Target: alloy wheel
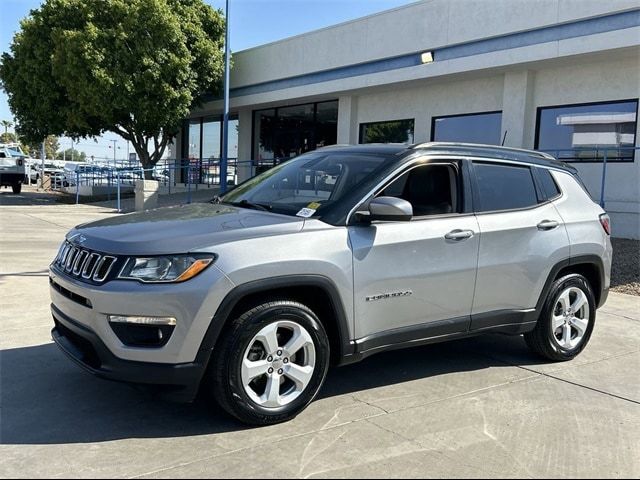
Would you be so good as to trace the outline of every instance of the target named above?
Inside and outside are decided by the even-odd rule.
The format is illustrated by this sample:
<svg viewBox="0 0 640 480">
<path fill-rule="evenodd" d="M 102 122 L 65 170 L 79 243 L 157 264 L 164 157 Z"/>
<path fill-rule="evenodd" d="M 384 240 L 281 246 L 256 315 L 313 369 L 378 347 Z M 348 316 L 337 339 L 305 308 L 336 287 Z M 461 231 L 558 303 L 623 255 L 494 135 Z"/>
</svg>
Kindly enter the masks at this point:
<svg viewBox="0 0 640 480">
<path fill-rule="evenodd" d="M 580 289 L 575 287 L 569 287 L 562 292 L 559 297 L 553 310 L 551 325 L 553 336 L 557 344 L 562 348 L 567 350 L 571 350 L 577 347 L 581 342 L 587 332 L 589 321 L 589 303 L 587 295 Z"/>
<path fill-rule="evenodd" d="M 304 391 L 312 379 L 316 363 L 316 352 L 313 340 L 308 331 L 297 323 L 285 320 L 279 320 L 264 327 L 254 336 L 244 353 L 242 360 L 241 375 L 244 390 L 251 400 L 263 408 L 277 408 L 285 406 L 296 400 Z"/>
</svg>

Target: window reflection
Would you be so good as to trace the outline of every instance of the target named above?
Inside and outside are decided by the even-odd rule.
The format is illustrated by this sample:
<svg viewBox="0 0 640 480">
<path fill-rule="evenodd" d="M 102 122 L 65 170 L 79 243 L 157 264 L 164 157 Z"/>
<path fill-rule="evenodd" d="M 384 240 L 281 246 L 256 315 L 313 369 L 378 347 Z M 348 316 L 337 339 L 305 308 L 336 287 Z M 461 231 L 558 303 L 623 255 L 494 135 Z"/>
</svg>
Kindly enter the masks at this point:
<svg viewBox="0 0 640 480">
<path fill-rule="evenodd" d="M 495 145 L 500 145 L 502 142 L 501 134 L 502 112 L 486 112 L 482 113 L 466 114 L 452 116 L 434 117 L 432 121 L 432 141 L 473 143 Z"/>
<path fill-rule="evenodd" d="M 216 117 L 206 117 L 203 122 L 202 133 L 202 159 L 219 159 L 221 155 L 221 121 Z"/>
<path fill-rule="evenodd" d="M 364 144 L 369 143 L 401 143 L 412 144 L 414 141 L 414 119 L 401 120 L 378 122 L 364 123 L 360 125 L 360 143 Z"/>
<path fill-rule="evenodd" d="M 262 110 L 254 112 L 254 158 L 259 161 L 269 161 L 275 163 L 280 160 L 292 158 L 304 153 L 323 146 L 335 144 L 337 139 L 337 124 L 338 102 L 334 101 L 315 103 Z"/>
<path fill-rule="evenodd" d="M 548 151 L 564 161 L 601 161 L 606 154 L 608 160 L 633 161 L 634 151 L 638 100 L 551 107 L 542 107 L 538 109 L 538 121 L 536 133 L 536 149 Z"/>
<path fill-rule="evenodd" d="M 201 118 L 191 119 L 188 126 L 188 159 L 198 159 L 200 156 L 200 134 Z"/>
</svg>

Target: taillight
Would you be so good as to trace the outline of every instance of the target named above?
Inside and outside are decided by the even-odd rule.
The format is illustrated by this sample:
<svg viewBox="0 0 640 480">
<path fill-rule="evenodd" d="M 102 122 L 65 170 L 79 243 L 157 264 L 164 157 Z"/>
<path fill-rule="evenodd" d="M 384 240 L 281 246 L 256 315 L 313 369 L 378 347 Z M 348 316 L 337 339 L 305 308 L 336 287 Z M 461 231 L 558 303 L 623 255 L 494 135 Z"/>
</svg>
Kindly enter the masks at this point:
<svg viewBox="0 0 640 480">
<path fill-rule="evenodd" d="M 600 222 L 603 228 L 607 235 L 611 235 L 611 224 L 609 215 L 605 213 L 606 214 L 602 214 L 599 216 Z"/>
</svg>

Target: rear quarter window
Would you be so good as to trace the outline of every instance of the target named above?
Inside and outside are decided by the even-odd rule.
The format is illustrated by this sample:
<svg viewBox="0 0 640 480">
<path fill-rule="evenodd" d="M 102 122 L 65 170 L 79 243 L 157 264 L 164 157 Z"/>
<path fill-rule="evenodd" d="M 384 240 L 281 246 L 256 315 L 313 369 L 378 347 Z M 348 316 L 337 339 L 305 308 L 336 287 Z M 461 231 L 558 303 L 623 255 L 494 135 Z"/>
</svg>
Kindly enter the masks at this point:
<svg viewBox="0 0 640 480">
<path fill-rule="evenodd" d="M 547 199 L 551 200 L 559 196 L 561 192 L 552 175 L 550 171 L 545 168 L 539 168 L 538 171 L 538 176 L 544 193 Z"/>
<path fill-rule="evenodd" d="M 474 209 L 479 212 L 510 210 L 530 207 L 539 204 L 532 173 L 529 167 L 503 164 L 481 163 L 474 162 L 474 169 L 478 191 L 477 198 L 479 205 Z"/>
</svg>

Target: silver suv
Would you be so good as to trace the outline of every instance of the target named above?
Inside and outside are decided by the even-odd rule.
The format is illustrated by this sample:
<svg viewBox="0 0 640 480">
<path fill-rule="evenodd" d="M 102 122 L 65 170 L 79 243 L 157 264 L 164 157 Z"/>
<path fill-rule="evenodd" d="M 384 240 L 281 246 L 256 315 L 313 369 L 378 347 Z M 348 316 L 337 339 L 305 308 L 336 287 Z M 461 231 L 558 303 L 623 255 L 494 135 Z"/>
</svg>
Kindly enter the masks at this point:
<svg viewBox="0 0 640 480">
<path fill-rule="evenodd" d="M 596 310 L 606 301 L 610 281 L 611 251 L 609 218 L 583 188 L 574 168 L 541 153 L 481 145 L 431 143 L 413 146 L 369 145 L 324 148 L 290 160 L 242 184 L 208 204 L 194 204 L 120 216 L 78 226 L 69 233 L 49 271 L 54 322 L 53 339 L 69 357 L 94 374 L 108 379 L 161 385 L 176 398 L 193 399 L 202 384 L 224 410 L 249 424 L 269 424 L 288 420 L 303 410 L 319 392 L 330 365 L 350 364 L 378 352 L 488 333 L 523 335 L 534 353 L 554 361 L 570 360 L 585 348 L 594 329 Z"/>
</svg>

